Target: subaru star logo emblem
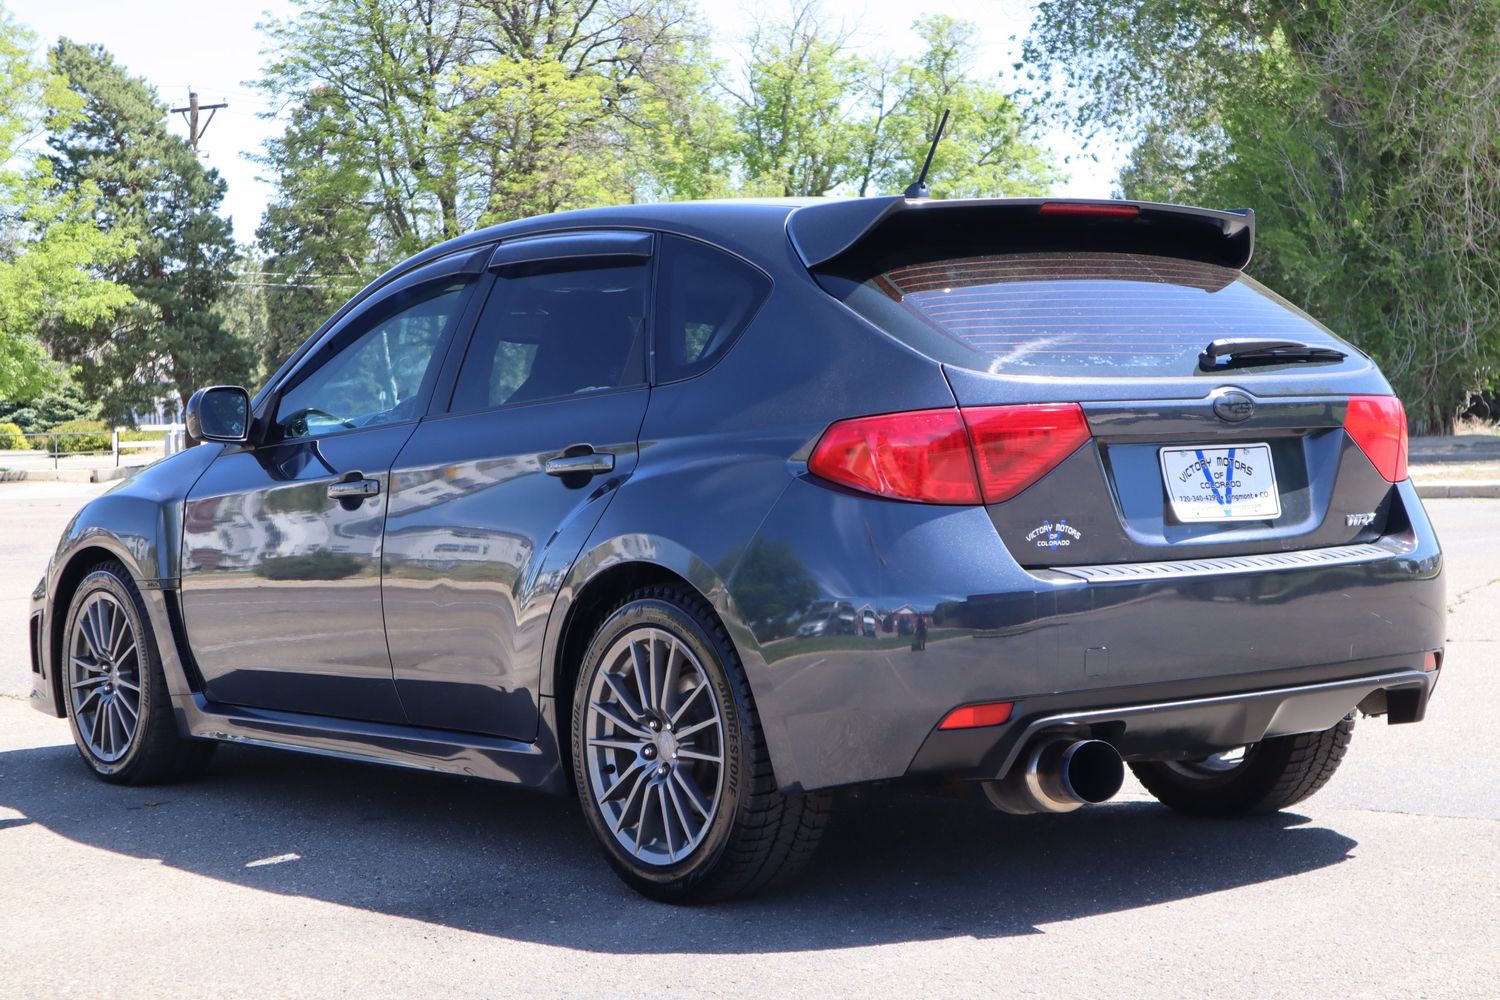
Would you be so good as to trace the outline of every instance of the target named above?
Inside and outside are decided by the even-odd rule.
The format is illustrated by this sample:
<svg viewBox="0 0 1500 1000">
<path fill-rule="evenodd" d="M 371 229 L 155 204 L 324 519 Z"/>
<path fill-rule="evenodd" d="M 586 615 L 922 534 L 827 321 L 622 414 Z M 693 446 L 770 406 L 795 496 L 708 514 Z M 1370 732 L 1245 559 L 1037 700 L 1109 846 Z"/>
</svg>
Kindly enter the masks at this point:
<svg viewBox="0 0 1500 1000">
<path fill-rule="evenodd" d="M 1235 389 L 1227 389 L 1218 392 L 1212 402 L 1213 413 L 1222 420 L 1234 423 L 1241 422 L 1251 417 L 1255 410 L 1255 403 L 1246 392 Z"/>
</svg>

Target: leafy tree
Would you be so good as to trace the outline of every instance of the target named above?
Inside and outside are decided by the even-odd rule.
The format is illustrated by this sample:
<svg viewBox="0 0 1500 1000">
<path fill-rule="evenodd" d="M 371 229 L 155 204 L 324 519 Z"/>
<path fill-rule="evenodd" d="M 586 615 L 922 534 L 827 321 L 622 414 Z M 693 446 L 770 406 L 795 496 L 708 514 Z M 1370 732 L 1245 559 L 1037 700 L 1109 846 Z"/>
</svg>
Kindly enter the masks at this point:
<svg viewBox="0 0 1500 1000">
<path fill-rule="evenodd" d="M 42 323 L 52 318 L 81 324 L 104 320 L 131 301 L 130 291 L 98 275 L 96 266 L 118 263 L 130 255 L 131 242 L 121 234 L 107 232 L 90 216 L 97 192 L 89 186 L 60 190 L 46 161 L 35 158 L 28 145 L 39 133 L 48 107 L 57 123 L 78 112 L 77 102 L 70 98 L 63 78 L 32 59 L 34 38 L 0 6 L 0 401 L 32 399 L 56 380 L 56 370 L 35 334 Z"/>
<path fill-rule="evenodd" d="M 458 184 L 461 151 L 448 146 L 437 128 L 438 115 L 454 109 L 462 98 L 452 84 L 452 74 L 468 55 L 474 11 L 452 0 L 300 0 L 296 16 L 263 24 L 275 54 L 260 86 L 282 105 L 305 108 L 302 133 L 308 133 L 307 114 L 326 116 L 326 124 L 338 123 L 341 135 L 313 127 L 306 137 L 323 145 L 338 178 L 344 162 L 364 162 L 371 189 L 366 194 L 381 228 L 373 235 L 391 258 L 400 258 L 434 241 L 459 234 L 466 222 L 460 216 Z M 293 155 L 304 155 L 294 144 Z"/>
<path fill-rule="evenodd" d="M 108 318 L 85 323 L 64 316 L 47 334 L 54 353 L 77 366 L 84 388 L 102 403 L 105 417 L 120 421 L 170 392 L 181 401 L 200 383 L 246 381 L 252 365 L 248 345 L 223 327 L 219 304 L 235 258 L 229 221 L 217 214 L 226 188 L 216 171 L 203 168 L 186 142 L 166 131 L 166 108 L 146 82 L 127 73 L 103 47 L 62 40 L 50 52 L 53 69 L 67 78 L 71 103 L 82 103 L 78 116 L 56 121 L 49 136 L 51 167 L 64 191 L 98 193 L 90 214 L 99 228 L 136 239 L 136 255 L 102 269 L 109 278 L 130 289 L 137 301 Z"/>
<path fill-rule="evenodd" d="M 392 261 L 482 224 L 607 201 L 629 200 L 648 173 L 650 188 L 672 192 L 703 186 L 690 168 L 707 166 L 713 158 L 713 119 L 694 93 L 693 58 L 702 53 L 678 0 L 300 0 L 296 16 L 263 26 L 277 46 L 261 85 L 278 103 L 313 110 L 339 125 L 336 134 L 296 127 L 270 156 L 297 161 L 319 142 L 330 171 L 324 178 L 301 173 L 306 183 L 290 201 L 335 202 L 355 194 L 367 207 L 374 257 Z M 642 134 L 666 137 L 657 165 L 679 169 L 643 170 Z"/>
<path fill-rule="evenodd" d="M 721 183 L 716 156 L 723 147 L 723 118 L 707 99 L 703 85 L 709 60 L 702 32 L 685 0 L 483 0 L 475 3 L 474 58 L 456 75 L 464 104 L 444 122 L 446 133 L 465 147 L 489 152 L 488 158 L 468 157 L 464 188 L 482 199 L 481 223 L 658 195 L 673 197 L 710 193 Z"/>
<path fill-rule="evenodd" d="M 886 62 L 892 102 L 870 99 L 874 63 L 847 54 L 844 35 L 828 27 L 811 1 L 793 8 L 789 21 L 763 24 L 751 37 L 744 81 L 728 84 L 685 0 L 299 0 L 295 16 L 263 26 L 276 44 L 261 83 L 289 124 L 262 157 L 279 190 L 257 233 L 267 325 L 258 352 L 269 370 L 368 279 L 405 256 L 477 226 L 597 204 L 749 194 L 819 194 L 871 188 L 898 190 L 915 176 L 940 107 L 953 106 L 960 119 L 934 170 L 938 190 L 957 194 L 1037 192 L 1051 180 L 1046 158 L 1027 138 L 1016 106 L 995 85 L 972 74 L 973 28 L 963 22 L 931 17 L 918 23 L 929 48 L 917 61 Z"/>
<path fill-rule="evenodd" d="M 1085 127 L 1117 129 L 1135 144 L 1121 184 L 1129 196 L 1255 207 L 1259 218 L 1259 247 L 1253 269 L 1379 359 L 1404 399 L 1418 430 L 1450 430 L 1456 413 L 1500 371 L 1500 112 L 1500 0 L 1453 4 L 1401 0 L 1292 2 L 1281 0 L 1123 3 L 1118 0 L 1044 0 L 1027 50 L 1042 75 L 1065 78 L 1079 97 L 1075 117 Z"/>
<path fill-rule="evenodd" d="M 736 119 L 741 135 L 738 163 L 752 191 L 787 196 L 822 195 L 851 180 L 859 164 L 858 133 L 851 127 L 854 116 L 849 96 L 862 90 L 871 66 L 866 61 L 846 53 L 848 33 L 831 27 L 814 3 L 802 3 L 793 8 L 790 19 L 757 24 L 746 41 L 744 86 L 727 88 L 736 105 Z"/>
<path fill-rule="evenodd" d="M 599 121 L 609 114 L 607 96 L 611 83 L 605 75 L 572 72 L 562 60 L 544 55 L 537 58 L 500 57 L 462 68 L 456 75 L 467 98 L 439 121 L 443 134 L 453 138 L 455 147 L 476 150 L 477 157 L 464 165 L 465 186 L 476 195 L 480 224 L 617 200 L 627 188 L 614 130 Z"/>
<path fill-rule="evenodd" d="M 940 15 L 924 15 L 912 25 L 925 46 L 912 60 L 849 55 L 849 34 L 830 25 L 814 0 L 799 0 L 787 20 L 760 23 L 748 38 L 743 86 L 727 85 L 741 135 L 737 166 L 748 192 L 810 197 L 832 193 L 889 194 L 900 192 L 917 178 L 945 108 L 953 113 L 934 160 L 928 183 L 936 197 L 954 197 L 1041 194 L 1057 179 L 1051 159 L 1033 142 L 1019 107 L 996 81 L 975 76 L 976 30 L 972 23 Z"/>
<path fill-rule="evenodd" d="M 738 191 L 733 175 L 736 139 L 733 112 L 720 99 L 714 81 L 723 74 L 721 64 L 709 53 L 698 29 L 691 25 L 657 67 L 650 88 L 635 95 L 640 107 L 621 134 L 627 146 L 623 157 L 633 200 L 649 201 L 729 197 Z"/>
<path fill-rule="evenodd" d="M 243 288 L 262 292 L 263 328 L 256 344 L 262 371 L 269 375 L 349 297 L 383 269 L 375 238 L 374 180 L 347 139 L 352 130 L 347 107 L 338 91 L 319 87 L 291 111 L 285 134 L 269 143 L 261 162 L 272 169 L 278 190 L 256 233 L 261 258 L 260 269 L 245 277 Z"/>
<path fill-rule="evenodd" d="M 934 197 L 991 197 L 1037 195 L 1048 191 L 1058 178 L 1051 159 L 1031 140 L 1020 108 L 996 81 L 975 79 L 973 65 L 977 42 L 973 23 L 942 15 L 925 15 L 913 26 L 926 45 L 915 59 L 897 64 L 883 75 L 884 85 L 876 85 L 874 113 L 866 118 L 864 162 L 859 181 L 859 193 L 897 193 L 917 178 L 945 110 L 952 110 L 948 128 L 934 156 L 929 183 Z"/>
</svg>

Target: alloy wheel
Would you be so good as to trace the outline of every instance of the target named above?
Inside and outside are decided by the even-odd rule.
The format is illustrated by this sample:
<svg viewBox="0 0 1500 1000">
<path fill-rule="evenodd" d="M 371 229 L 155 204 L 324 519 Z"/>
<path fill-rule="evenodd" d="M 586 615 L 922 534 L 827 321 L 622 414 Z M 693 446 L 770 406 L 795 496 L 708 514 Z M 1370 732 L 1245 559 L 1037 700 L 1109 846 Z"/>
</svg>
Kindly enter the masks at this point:
<svg viewBox="0 0 1500 1000">
<path fill-rule="evenodd" d="M 125 609 L 115 596 L 102 590 L 89 596 L 75 617 L 68 644 L 69 662 L 69 695 L 78 730 L 90 753 L 104 763 L 114 763 L 126 756 L 138 727 L 141 708 L 140 654 L 136 634 Z"/>
<path fill-rule="evenodd" d="M 606 825 L 622 848 L 640 862 L 660 866 L 684 860 L 705 839 L 719 807 L 723 787 L 725 742 L 723 716 L 716 692 L 699 658 L 679 638 L 661 628 L 643 627 L 626 632 L 611 645 L 590 684 L 585 725 L 585 761 L 594 799 Z"/>
</svg>

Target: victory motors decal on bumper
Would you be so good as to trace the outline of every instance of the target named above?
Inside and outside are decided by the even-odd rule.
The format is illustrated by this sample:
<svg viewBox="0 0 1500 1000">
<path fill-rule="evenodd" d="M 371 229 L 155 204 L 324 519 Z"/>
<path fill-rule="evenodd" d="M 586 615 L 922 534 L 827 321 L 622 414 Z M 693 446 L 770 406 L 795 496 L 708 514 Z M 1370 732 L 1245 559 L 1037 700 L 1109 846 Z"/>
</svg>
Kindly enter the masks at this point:
<svg viewBox="0 0 1500 1000">
<path fill-rule="evenodd" d="M 1048 520 L 1044 522 L 1025 536 L 1027 541 L 1035 544 L 1036 548 L 1053 549 L 1071 546 L 1072 541 L 1081 539 L 1081 531 L 1068 525 L 1066 519 L 1059 519 L 1055 522 Z"/>
</svg>

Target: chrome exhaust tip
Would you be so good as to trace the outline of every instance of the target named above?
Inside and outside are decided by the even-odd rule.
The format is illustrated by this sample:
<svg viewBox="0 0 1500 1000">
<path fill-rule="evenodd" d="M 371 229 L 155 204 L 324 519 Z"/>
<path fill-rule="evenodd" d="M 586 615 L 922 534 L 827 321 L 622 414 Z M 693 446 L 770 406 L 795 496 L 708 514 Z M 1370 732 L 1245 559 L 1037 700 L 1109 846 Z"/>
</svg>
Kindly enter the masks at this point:
<svg viewBox="0 0 1500 1000">
<path fill-rule="evenodd" d="M 1031 744 L 1003 779 L 980 783 L 986 798 L 996 809 L 1015 814 L 1056 813 L 1070 812 L 1086 804 L 1103 803 L 1118 793 L 1123 784 L 1124 764 L 1119 752 L 1107 742 L 1093 739 L 1077 740 L 1064 737 L 1044 737 Z"/>
</svg>

